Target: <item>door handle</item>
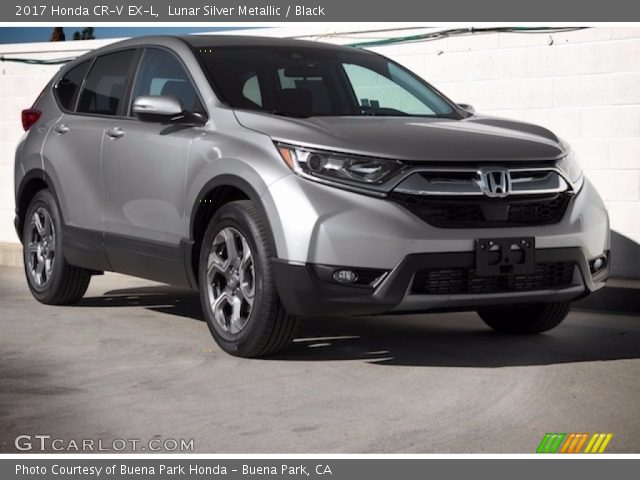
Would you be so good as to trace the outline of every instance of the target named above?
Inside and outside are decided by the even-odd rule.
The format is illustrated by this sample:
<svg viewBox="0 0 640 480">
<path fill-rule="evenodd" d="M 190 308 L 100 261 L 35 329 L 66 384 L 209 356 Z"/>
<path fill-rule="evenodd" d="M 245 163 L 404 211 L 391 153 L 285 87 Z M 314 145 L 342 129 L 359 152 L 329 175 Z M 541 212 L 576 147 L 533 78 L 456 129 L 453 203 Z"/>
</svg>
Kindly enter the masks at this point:
<svg viewBox="0 0 640 480">
<path fill-rule="evenodd" d="M 54 129 L 55 132 L 60 135 L 68 133 L 70 130 L 70 128 L 65 124 L 58 124 Z"/>
<path fill-rule="evenodd" d="M 114 127 L 106 131 L 106 135 L 114 139 L 120 138 L 124 136 L 125 132 L 121 127 Z"/>
</svg>

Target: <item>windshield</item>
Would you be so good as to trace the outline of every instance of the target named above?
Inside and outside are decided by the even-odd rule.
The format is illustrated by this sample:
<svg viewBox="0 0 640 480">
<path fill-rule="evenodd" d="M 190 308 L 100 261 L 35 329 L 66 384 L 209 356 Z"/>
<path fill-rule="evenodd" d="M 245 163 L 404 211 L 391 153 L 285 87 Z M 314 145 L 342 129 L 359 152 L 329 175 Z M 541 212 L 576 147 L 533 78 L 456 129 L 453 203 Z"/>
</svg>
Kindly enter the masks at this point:
<svg viewBox="0 0 640 480">
<path fill-rule="evenodd" d="M 315 47 L 248 47 L 244 46 L 234 47 L 225 46 L 197 49 L 218 93 L 227 104 L 234 108 L 257 110 L 275 114 L 303 117 L 316 116 L 414 116 L 462 118 L 446 99 L 419 78 L 400 66 L 378 55 L 363 51 L 348 51 Z"/>
</svg>

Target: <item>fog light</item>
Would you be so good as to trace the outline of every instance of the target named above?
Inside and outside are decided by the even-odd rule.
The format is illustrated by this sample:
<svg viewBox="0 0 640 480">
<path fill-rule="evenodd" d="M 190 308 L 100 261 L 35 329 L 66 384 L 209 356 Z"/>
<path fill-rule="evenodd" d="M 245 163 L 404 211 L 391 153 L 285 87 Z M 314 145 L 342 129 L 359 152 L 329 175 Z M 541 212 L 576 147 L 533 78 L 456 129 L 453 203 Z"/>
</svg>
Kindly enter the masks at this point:
<svg viewBox="0 0 640 480">
<path fill-rule="evenodd" d="M 347 270 L 343 269 L 344 270 L 338 270 L 333 273 L 332 277 L 336 282 L 343 283 L 353 283 L 357 281 L 358 277 L 357 273 L 351 270 Z"/>
<path fill-rule="evenodd" d="M 605 254 L 589 262 L 590 264 L 590 269 L 592 274 L 594 274 L 598 272 L 604 268 L 606 266 L 607 262 L 607 258 L 606 254 Z"/>
</svg>

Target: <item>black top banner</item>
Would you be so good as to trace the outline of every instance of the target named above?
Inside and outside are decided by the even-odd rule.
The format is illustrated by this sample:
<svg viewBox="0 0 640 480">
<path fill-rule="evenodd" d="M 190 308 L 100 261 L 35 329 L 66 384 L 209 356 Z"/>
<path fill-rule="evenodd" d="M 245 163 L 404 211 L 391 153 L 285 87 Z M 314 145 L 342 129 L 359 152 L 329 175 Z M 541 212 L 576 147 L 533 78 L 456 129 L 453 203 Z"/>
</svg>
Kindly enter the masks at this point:
<svg viewBox="0 0 640 480">
<path fill-rule="evenodd" d="M 134 0 L 128 3 L 117 0 L 90 1 L 86 0 L 14 0 L 0 3 L 0 22 L 38 22 L 59 23 L 79 21 L 92 23 L 107 22 L 305 22 L 313 21 L 332 22 L 377 22 L 381 21 L 464 22 L 627 22 L 640 21 L 640 3 L 627 0 L 610 0 L 606 2 L 587 0 L 451 0 L 444 1 L 386 0 L 197 0 Z"/>
</svg>

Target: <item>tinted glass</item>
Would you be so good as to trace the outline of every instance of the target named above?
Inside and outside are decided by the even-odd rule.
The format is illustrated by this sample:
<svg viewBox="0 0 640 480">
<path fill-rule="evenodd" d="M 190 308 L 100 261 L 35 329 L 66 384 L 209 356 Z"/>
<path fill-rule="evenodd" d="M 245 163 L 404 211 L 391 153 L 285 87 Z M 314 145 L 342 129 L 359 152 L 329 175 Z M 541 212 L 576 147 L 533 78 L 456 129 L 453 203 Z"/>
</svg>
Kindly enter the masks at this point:
<svg viewBox="0 0 640 480">
<path fill-rule="evenodd" d="M 365 51 L 354 51 L 307 47 L 228 47 L 197 48 L 217 91 L 224 101 L 233 107 L 294 116 L 359 116 L 366 115 L 447 117 L 460 119 L 460 114 L 453 108 L 452 104 L 422 80 L 405 69 L 385 58 Z"/>
<path fill-rule="evenodd" d="M 125 94 L 127 78 L 135 55 L 135 50 L 127 50 L 104 55 L 97 58 L 88 76 L 78 104 L 77 112 L 107 115 L 117 115 Z"/>
<path fill-rule="evenodd" d="M 184 109 L 188 111 L 203 111 L 195 89 L 185 69 L 176 57 L 169 52 L 158 49 L 147 49 L 144 54 L 141 67 L 139 71 L 133 91 L 132 99 L 142 96 L 173 96 L 179 99 Z"/>
<path fill-rule="evenodd" d="M 73 110 L 75 106 L 75 102 L 80 87 L 90 64 L 90 61 L 86 61 L 70 69 L 57 84 L 55 90 L 55 94 L 62 108 L 69 110 Z"/>
</svg>

